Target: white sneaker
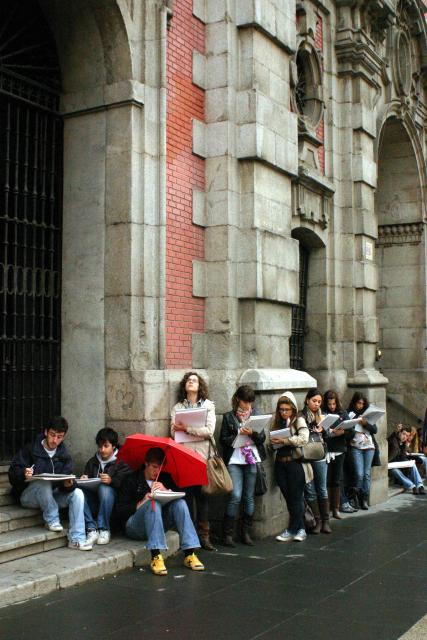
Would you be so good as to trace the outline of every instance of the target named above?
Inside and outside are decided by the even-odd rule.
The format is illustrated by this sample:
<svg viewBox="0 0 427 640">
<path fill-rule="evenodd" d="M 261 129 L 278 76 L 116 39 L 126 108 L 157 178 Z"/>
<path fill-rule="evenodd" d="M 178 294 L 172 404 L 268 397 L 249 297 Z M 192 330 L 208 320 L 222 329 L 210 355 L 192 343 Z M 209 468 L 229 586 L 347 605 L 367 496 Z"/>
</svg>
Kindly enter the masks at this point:
<svg viewBox="0 0 427 640">
<path fill-rule="evenodd" d="M 99 535 L 97 531 L 95 530 L 91 530 L 87 532 L 86 541 L 87 543 L 92 545 L 92 546 L 97 542 Z"/>
<path fill-rule="evenodd" d="M 289 542 L 293 540 L 294 540 L 294 535 L 292 534 L 287 530 L 284 531 L 284 532 L 276 536 L 276 540 L 282 542 Z"/>
<path fill-rule="evenodd" d="M 93 547 L 94 546 L 86 541 L 81 542 L 77 541 L 69 541 L 68 546 L 68 548 L 76 550 L 85 551 L 93 550 L 92 549 Z"/>
<path fill-rule="evenodd" d="M 104 545 L 109 543 L 111 539 L 111 535 L 109 530 L 101 529 L 103 530 L 99 530 L 98 535 L 97 541 L 96 541 L 98 545 Z"/>
<path fill-rule="evenodd" d="M 58 532 L 58 533 L 63 531 L 63 527 L 59 521 L 58 522 L 48 523 L 45 525 L 48 530 L 52 532 Z"/>
<path fill-rule="evenodd" d="M 294 537 L 294 541 L 298 541 L 302 542 L 302 541 L 306 540 L 307 536 L 306 532 L 304 529 L 300 529 Z"/>
</svg>

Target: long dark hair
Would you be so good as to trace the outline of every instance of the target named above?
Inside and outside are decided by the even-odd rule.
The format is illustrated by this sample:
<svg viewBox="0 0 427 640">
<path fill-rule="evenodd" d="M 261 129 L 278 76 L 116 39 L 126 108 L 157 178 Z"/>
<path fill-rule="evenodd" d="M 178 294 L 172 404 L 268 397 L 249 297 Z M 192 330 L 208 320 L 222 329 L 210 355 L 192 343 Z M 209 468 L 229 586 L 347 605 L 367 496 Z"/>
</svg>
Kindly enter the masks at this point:
<svg viewBox="0 0 427 640">
<path fill-rule="evenodd" d="M 348 412 L 353 412 L 357 414 L 363 413 L 369 406 L 369 403 L 365 395 L 360 392 L 356 391 L 353 395 L 350 401 L 348 408 Z M 356 403 L 361 400 L 364 402 L 364 406 L 362 410 L 363 411 L 356 411 L 355 406 Z"/>
<path fill-rule="evenodd" d="M 185 390 L 186 383 L 189 377 L 193 376 L 197 376 L 199 382 L 199 386 L 198 391 L 197 400 L 204 400 L 208 399 L 209 393 L 207 384 L 203 378 L 197 373 L 192 371 L 188 371 L 183 377 L 179 384 L 178 390 L 177 394 L 178 402 L 183 402 L 187 397 L 186 388 Z"/>
<path fill-rule="evenodd" d="M 323 394 L 322 407 L 322 413 L 329 413 L 328 402 L 330 400 L 335 400 L 336 404 L 336 412 L 341 413 L 343 410 L 339 397 L 337 392 L 333 390 L 328 390 Z"/>
</svg>

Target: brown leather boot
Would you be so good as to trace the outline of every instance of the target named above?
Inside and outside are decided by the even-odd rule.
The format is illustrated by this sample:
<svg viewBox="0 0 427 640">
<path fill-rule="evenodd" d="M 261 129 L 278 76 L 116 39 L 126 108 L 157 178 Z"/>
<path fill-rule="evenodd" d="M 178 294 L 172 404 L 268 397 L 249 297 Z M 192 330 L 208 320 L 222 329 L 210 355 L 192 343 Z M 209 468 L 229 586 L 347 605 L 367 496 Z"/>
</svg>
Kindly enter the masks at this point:
<svg viewBox="0 0 427 640">
<path fill-rule="evenodd" d="M 235 520 L 236 519 L 225 514 L 223 522 L 223 531 L 222 544 L 225 546 L 234 548 L 235 546 L 233 539 Z"/>
<path fill-rule="evenodd" d="M 329 515 L 329 502 L 327 498 L 326 499 L 322 499 L 317 502 L 319 502 L 319 506 L 321 517 L 321 532 L 328 534 L 333 533 L 330 526 Z"/>
<path fill-rule="evenodd" d="M 216 550 L 210 539 L 209 534 L 210 529 L 209 522 L 198 522 L 198 534 L 201 546 L 204 549 L 210 551 Z"/>
<path fill-rule="evenodd" d="M 321 530 L 321 526 L 322 526 L 319 508 L 319 504 L 317 500 L 313 501 L 309 501 L 308 504 L 310 507 L 313 513 L 316 522 L 315 527 L 310 530 L 310 533 L 315 534 L 319 534 Z"/>
<path fill-rule="evenodd" d="M 254 546 L 254 542 L 251 537 L 252 526 L 253 522 L 253 516 L 244 513 L 242 517 L 241 540 L 243 544 L 250 546 Z"/>
<path fill-rule="evenodd" d="M 340 506 L 341 488 L 339 487 L 335 486 L 331 487 L 331 500 L 332 514 L 335 519 L 343 519 L 339 511 Z"/>
</svg>

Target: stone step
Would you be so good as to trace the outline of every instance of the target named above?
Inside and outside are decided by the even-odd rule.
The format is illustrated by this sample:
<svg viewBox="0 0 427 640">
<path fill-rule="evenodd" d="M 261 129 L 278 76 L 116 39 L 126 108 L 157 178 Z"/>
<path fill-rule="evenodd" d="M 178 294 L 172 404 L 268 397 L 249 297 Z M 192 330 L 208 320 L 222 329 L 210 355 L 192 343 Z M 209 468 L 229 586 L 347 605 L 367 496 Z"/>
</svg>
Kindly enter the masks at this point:
<svg viewBox="0 0 427 640">
<path fill-rule="evenodd" d="M 0 464 L 0 483 L 4 483 L 8 482 L 8 473 L 9 465 L 7 464 Z"/>
<path fill-rule="evenodd" d="M 0 506 L 12 505 L 15 503 L 14 499 L 10 493 L 11 489 L 10 485 L 5 483 L 0 483 Z"/>
<path fill-rule="evenodd" d="M 0 533 L 22 529 L 36 525 L 43 524 L 42 516 L 40 511 L 35 509 L 23 509 L 22 507 L 15 505 L 10 505 L 6 506 L 0 507 Z"/>
<path fill-rule="evenodd" d="M 37 526 L 7 532 L 0 534 L 0 564 L 6 563 L 21 558 L 40 553 L 61 547 L 66 546 L 67 542 L 66 531 L 59 533 L 50 532 L 42 526 Z"/>
<path fill-rule="evenodd" d="M 55 549 L 23 558 L 7 562 L 2 565 L 0 576 L 0 608 L 13 604 L 51 593 L 57 590 L 85 583 L 90 580 L 97 579 L 137 566 L 146 568 L 141 570 L 147 570 L 151 558 L 149 551 L 145 549 L 144 543 L 135 541 L 119 536 L 114 536 L 109 545 L 96 545 L 92 551 L 82 552 L 65 548 Z M 169 549 L 162 555 L 166 557 L 177 552 L 179 548 L 178 533 L 168 531 L 166 535 Z"/>
</svg>

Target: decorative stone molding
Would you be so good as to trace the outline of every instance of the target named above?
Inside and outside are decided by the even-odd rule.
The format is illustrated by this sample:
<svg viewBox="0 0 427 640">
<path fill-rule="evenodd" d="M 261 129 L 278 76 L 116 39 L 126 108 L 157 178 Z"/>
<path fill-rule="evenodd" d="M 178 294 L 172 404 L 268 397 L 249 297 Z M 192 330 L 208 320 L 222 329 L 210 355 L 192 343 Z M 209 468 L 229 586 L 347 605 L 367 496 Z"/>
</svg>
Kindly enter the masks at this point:
<svg viewBox="0 0 427 640">
<path fill-rule="evenodd" d="M 332 198 L 335 189 L 324 179 L 303 167 L 299 167 L 299 178 L 295 185 L 294 198 L 295 196 L 294 216 L 299 216 L 301 221 L 305 221 L 317 224 L 323 229 L 326 229 L 329 221 Z"/>
<path fill-rule="evenodd" d="M 291 96 L 291 100 L 293 109 L 298 115 L 298 121 L 299 129 L 303 131 L 311 130 L 314 131 L 320 122 L 323 115 L 323 106 L 322 67 L 319 54 L 315 48 L 308 40 L 304 40 L 300 45 L 295 60 L 291 65 L 291 85 L 293 89 Z"/>
<path fill-rule="evenodd" d="M 405 244 L 409 243 L 412 244 L 421 242 L 424 226 L 422 222 L 415 223 L 388 225 L 382 225 L 378 227 L 378 238 L 376 244 L 378 246 L 388 246 L 394 244 Z"/>
<path fill-rule="evenodd" d="M 388 0 L 365 0 L 364 5 L 361 10 L 361 22 L 364 29 L 376 44 L 381 44 L 385 41 L 388 29 L 394 22 L 394 18 L 395 16 L 393 7 Z"/>
<path fill-rule="evenodd" d="M 394 63 L 393 67 L 395 87 L 398 94 L 406 96 L 410 93 L 412 80 L 412 67 L 411 40 L 406 30 L 401 29 L 394 34 Z"/>
</svg>

